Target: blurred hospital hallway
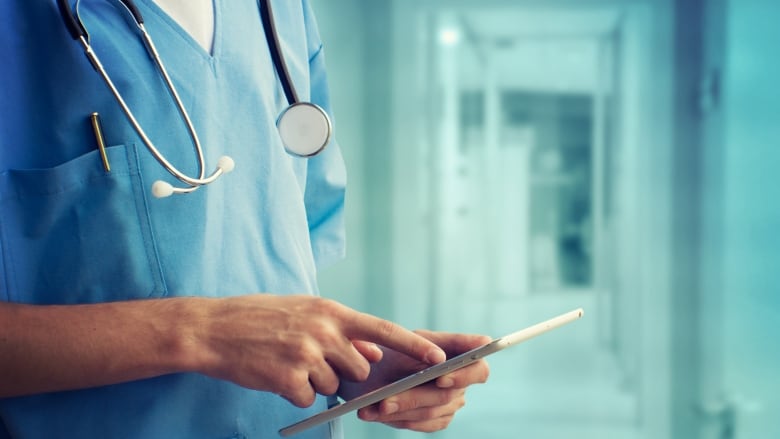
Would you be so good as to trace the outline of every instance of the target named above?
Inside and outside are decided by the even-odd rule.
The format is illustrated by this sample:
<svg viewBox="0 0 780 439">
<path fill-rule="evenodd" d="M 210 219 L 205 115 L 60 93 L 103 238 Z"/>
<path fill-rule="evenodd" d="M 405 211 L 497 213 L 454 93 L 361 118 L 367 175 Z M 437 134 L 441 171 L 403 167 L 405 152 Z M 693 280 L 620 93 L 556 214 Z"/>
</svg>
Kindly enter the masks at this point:
<svg viewBox="0 0 780 439">
<path fill-rule="evenodd" d="M 448 429 L 431 438 L 612 439 L 780 439 L 780 222 L 780 62 L 773 49 L 780 41 L 780 3 L 772 0 L 310 0 L 319 20 L 332 91 L 335 129 L 349 172 L 347 210 L 348 260 L 321 272 L 321 294 L 411 327 L 502 335 L 580 306 L 587 312 L 582 320 L 490 358 L 491 381 L 468 392 L 467 405 Z M 426 436 L 363 423 L 348 415 L 345 419 L 346 438 L 407 439 Z"/>
</svg>

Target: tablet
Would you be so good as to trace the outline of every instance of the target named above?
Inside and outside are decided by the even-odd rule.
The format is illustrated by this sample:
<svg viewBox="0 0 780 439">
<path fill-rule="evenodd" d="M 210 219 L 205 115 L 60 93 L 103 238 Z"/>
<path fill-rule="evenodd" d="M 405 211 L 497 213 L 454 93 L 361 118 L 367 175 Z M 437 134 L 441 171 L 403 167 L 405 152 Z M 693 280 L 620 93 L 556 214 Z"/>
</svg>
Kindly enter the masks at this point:
<svg viewBox="0 0 780 439">
<path fill-rule="evenodd" d="M 583 310 L 580 308 L 494 340 L 487 344 L 454 357 L 446 361 L 422 370 L 372 391 L 330 408 L 324 411 L 284 428 L 279 431 L 282 436 L 287 437 L 326 422 L 350 412 L 381 401 L 391 396 L 432 380 L 438 377 L 471 364 L 486 356 L 525 341 L 578 319 L 583 315 Z"/>
</svg>

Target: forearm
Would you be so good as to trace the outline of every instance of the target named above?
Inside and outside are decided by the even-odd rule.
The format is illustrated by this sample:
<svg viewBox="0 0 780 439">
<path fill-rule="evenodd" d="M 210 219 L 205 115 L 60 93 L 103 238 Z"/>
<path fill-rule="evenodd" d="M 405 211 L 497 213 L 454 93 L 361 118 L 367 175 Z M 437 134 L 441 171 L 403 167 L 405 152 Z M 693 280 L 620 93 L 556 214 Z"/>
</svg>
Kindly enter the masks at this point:
<svg viewBox="0 0 780 439">
<path fill-rule="evenodd" d="M 106 385 L 197 369 L 197 362 L 192 322 L 198 319 L 197 299 L 178 298 L 170 299 L 120 302 L 91 305 L 47 306 L 18 305 L 0 302 L 0 397 L 17 396 Z"/>
<path fill-rule="evenodd" d="M 5 397 L 106 385 L 180 372 L 195 372 L 253 389 L 275 393 L 302 407 L 312 405 L 316 393 L 335 394 L 341 379 L 363 381 L 369 374 L 369 361 L 378 361 L 382 354 L 372 344 L 385 345 L 418 361 L 433 364 L 444 360 L 445 353 L 433 343 L 395 324 L 351 309 L 332 301 L 308 295 L 279 296 L 271 294 L 254 294 L 223 298 L 180 298 L 70 306 L 35 306 L 0 303 L 0 398 Z"/>
</svg>

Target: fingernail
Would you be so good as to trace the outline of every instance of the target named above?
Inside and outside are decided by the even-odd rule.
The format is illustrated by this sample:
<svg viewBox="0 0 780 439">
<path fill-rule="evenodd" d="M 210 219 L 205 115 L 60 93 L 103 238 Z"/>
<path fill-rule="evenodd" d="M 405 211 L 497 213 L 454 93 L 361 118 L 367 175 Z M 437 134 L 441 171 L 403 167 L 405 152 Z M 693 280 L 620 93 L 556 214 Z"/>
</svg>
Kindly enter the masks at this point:
<svg viewBox="0 0 780 439">
<path fill-rule="evenodd" d="M 449 388 L 453 386 L 454 385 L 454 381 L 452 378 L 448 377 L 443 377 L 438 380 L 437 385 L 440 388 Z"/>
<path fill-rule="evenodd" d="M 440 349 L 433 348 L 429 351 L 425 357 L 425 361 L 430 364 L 437 364 L 442 362 L 446 360 L 446 354 Z"/>
<path fill-rule="evenodd" d="M 387 402 L 386 404 L 385 402 L 383 409 L 383 413 L 387 415 L 395 413 L 399 410 L 399 406 L 397 403 L 393 402 Z"/>
<path fill-rule="evenodd" d="M 378 418 L 378 413 L 370 408 L 365 409 L 361 411 L 362 416 L 361 418 L 366 421 L 372 421 Z"/>
</svg>

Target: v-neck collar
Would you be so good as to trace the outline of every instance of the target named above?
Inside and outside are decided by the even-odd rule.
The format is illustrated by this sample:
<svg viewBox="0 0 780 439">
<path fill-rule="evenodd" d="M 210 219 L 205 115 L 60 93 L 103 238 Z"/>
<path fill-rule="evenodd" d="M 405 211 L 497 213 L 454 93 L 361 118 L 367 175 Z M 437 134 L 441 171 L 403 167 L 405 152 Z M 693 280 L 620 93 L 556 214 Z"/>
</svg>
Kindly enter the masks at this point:
<svg viewBox="0 0 780 439">
<path fill-rule="evenodd" d="M 214 18 L 214 31 L 212 48 L 210 53 L 185 29 L 174 19 L 157 4 L 152 0 L 139 0 L 148 10 L 158 16 L 160 20 L 166 24 L 171 30 L 177 34 L 196 52 L 204 58 L 212 62 L 220 56 L 222 48 L 222 13 L 221 0 L 213 0 Z"/>
</svg>

